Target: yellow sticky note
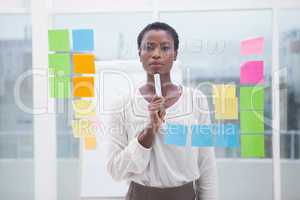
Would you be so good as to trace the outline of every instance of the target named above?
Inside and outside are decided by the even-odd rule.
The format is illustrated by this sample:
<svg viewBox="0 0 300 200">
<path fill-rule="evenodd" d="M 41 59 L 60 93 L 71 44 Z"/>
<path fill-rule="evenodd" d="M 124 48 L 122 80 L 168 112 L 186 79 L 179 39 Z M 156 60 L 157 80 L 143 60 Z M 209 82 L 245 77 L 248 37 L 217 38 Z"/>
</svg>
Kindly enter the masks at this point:
<svg viewBox="0 0 300 200">
<path fill-rule="evenodd" d="M 74 73 L 89 74 L 95 74 L 95 56 L 92 54 L 73 54 L 73 64 L 74 68 L 73 69 Z"/>
<path fill-rule="evenodd" d="M 213 85 L 213 92 L 214 102 L 216 98 L 235 98 L 236 96 L 236 86 L 231 84 L 222 84 L 218 85 Z"/>
<path fill-rule="evenodd" d="M 96 137 L 87 137 L 84 139 L 85 145 L 85 149 L 88 150 L 92 150 L 96 149 L 97 144 Z"/>
<path fill-rule="evenodd" d="M 218 85 L 213 85 L 213 102 L 215 105 L 218 98 L 219 100 L 222 96 L 225 97 L 224 92 L 224 85 L 222 84 Z"/>
<path fill-rule="evenodd" d="M 236 96 L 236 86 L 231 84 L 226 84 L 225 86 L 224 84 L 225 96 L 228 98 L 235 98 Z"/>
<path fill-rule="evenodd" d="M 94 77 L 74 77 L 73 80 L 73 96 L 76 97 L 94 97 Z"/>
<path fill-rule="evenodd" d="M 224 98 L 222 99 L 216 99 L 215 108 L 215 119 L 220 120 L 233 120 L 238 119 L 238 99 L 236 98 L 228 98 L 224 99 Z"/>
<path fill-rule="evenodd" d="M 81 119 L 77 120 L 73 120 L 72 123 L 73 136 L 76 138 L 84 138 L 88 137 L 95 136 L 97 131 L 97 124 L 94 122 L 88 119 Z"/>
<path fill-rule="evenodd" d="M 215 108 L 215 118 L 218 120 L 226 119 L 227 120 L 231 120 L 238 119 L 238 100 L 236 97 L 236 86 L 231 84 L 223 85 L 225 84 L 221 84 L 219 85 L 214 85 L 213 88 L 213 101 Z"/>
<path fill-rule="evenodd" d="M 83 118 L 92 116 L 96 116 L 96 103 L 94 101 L 90 100 L 74 100 L 73 103 L 73 109 L 75 114 L 75 118 Z"/>
</svg>

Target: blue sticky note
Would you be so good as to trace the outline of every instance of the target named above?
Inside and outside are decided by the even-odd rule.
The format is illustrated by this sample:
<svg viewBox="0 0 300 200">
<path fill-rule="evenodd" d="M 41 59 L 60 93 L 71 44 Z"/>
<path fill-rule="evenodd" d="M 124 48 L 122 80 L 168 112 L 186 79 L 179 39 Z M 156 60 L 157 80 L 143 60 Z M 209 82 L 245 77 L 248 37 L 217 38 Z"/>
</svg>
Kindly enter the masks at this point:
<svg viewBox="0 0 300 200">
<path fill-rule="evenodd" d="M 186 145 L 186 141 L 187 137 L 188 127 L 180 124 L 170 124 L 168 123 L 166 127 L 166 131 L 164 135 L 164 143 L 167 144 L 172 144 L 180 146 L 184 146 Z"/>
<path fill-rule="evenodd" d="M 229 147 L 233 148 L 235 147 L 239 147 L 239 129 L 238 125 L 229 123 L 227 124 L 220 124 L 216 125 L 215 129 L 216 131 L 216 144 L 214 144 L 218 147 Z"/>
<path fill-rule="evenodd" d="M 199 146 L 197 147 L 206 146 L 212 146 L 213 144 L 212 131 L 212 127 L 209 125 L 193 125 L 191 126 L 192 132 L 192 146 Z"/>
<path fill-rule="evenodd" d="M 82 51 L 90 51 L 94 50 L 94 34 L 92 29 L 78 29 L 72 31 L 73 47 L 73 51 L 79 52 Z"/>
</svg>

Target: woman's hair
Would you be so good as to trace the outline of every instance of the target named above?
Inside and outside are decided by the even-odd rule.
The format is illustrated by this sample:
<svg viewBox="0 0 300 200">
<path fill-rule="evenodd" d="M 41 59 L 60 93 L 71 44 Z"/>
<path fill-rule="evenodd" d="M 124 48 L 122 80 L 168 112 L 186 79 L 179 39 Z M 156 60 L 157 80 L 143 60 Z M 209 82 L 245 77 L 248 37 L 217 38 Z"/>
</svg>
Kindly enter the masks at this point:
<svg viewBox="0 0 300 200">
<path fill-rule="evenodd" d="M 163 30 L 169 33 L 172 37 L 173 38 L 175 51 L 179 50 L 178 49 L 179 43 L 178 35 L 174 28 L 167 24 L 162 22 L 156 22 L 149 24 L 145 27 L 144 28 L 139 34 L 137 38 L 138 49 L 142 48 L 141 47 L 141 43 L 144 36 L 146 32 L 150 31 L 151 30 Z"/>
</svg>

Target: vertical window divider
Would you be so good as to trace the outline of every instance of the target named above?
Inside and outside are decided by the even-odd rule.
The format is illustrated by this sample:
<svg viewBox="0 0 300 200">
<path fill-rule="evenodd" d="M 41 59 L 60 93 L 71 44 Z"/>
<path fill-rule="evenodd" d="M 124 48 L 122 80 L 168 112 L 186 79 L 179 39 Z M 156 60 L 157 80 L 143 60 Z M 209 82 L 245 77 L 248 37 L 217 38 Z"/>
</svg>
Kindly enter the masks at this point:
<svg viewBox="0 0 300 200">
<path fill-rule="evenodd" d="M 54 100 L 49 98 L 48 91 L 48 29 L 51 25 L 50 21 L 49 8 L 52 0 L 31 0 L 31 11 L 32 33 L 32 56 L 33 96 L 33 114 L 34 124 L 33 128 L 34 134 L 33 133 L 34 149 L 34 199 L 53 200 L 57 200 L 57 176 L 56 169 L 57 165 L 56 152 L 56 125 L 54 108 L 55 102 Z"/>
<path fill-rule="evenodd" d="M 279 8 L 277 4 L 277 0 L 273 0 L 272 17 L 272 63 L 271 67 L 272 89 L 272 151 L 273 163 L 272 161 L 273 169 L 273 200 L 281 200 L 281 182 L 280 149 L 280 83 L 279 74 L 280 70 L 279 65 L 279 23 L 278 16 Z"/>
</svg>

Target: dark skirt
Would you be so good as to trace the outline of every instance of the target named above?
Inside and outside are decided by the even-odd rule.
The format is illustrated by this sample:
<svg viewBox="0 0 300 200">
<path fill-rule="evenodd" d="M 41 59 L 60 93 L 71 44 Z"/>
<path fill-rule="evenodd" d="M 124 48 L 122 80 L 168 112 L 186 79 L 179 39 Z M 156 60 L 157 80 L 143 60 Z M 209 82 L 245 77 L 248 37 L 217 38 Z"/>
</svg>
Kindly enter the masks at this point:
<svg viewBox="0 0 300 200">
<path fill-rule="evenodd" d="M 126 196 L 126 200 L 195 200 L 196 196 L 193 185 L 193 182 L 190 182 L 181 186 L 176 187 L 164 188 L 153 187 L 145 186 L 142 185 L 134 182 L 131 182 Z"/>
</svg>

